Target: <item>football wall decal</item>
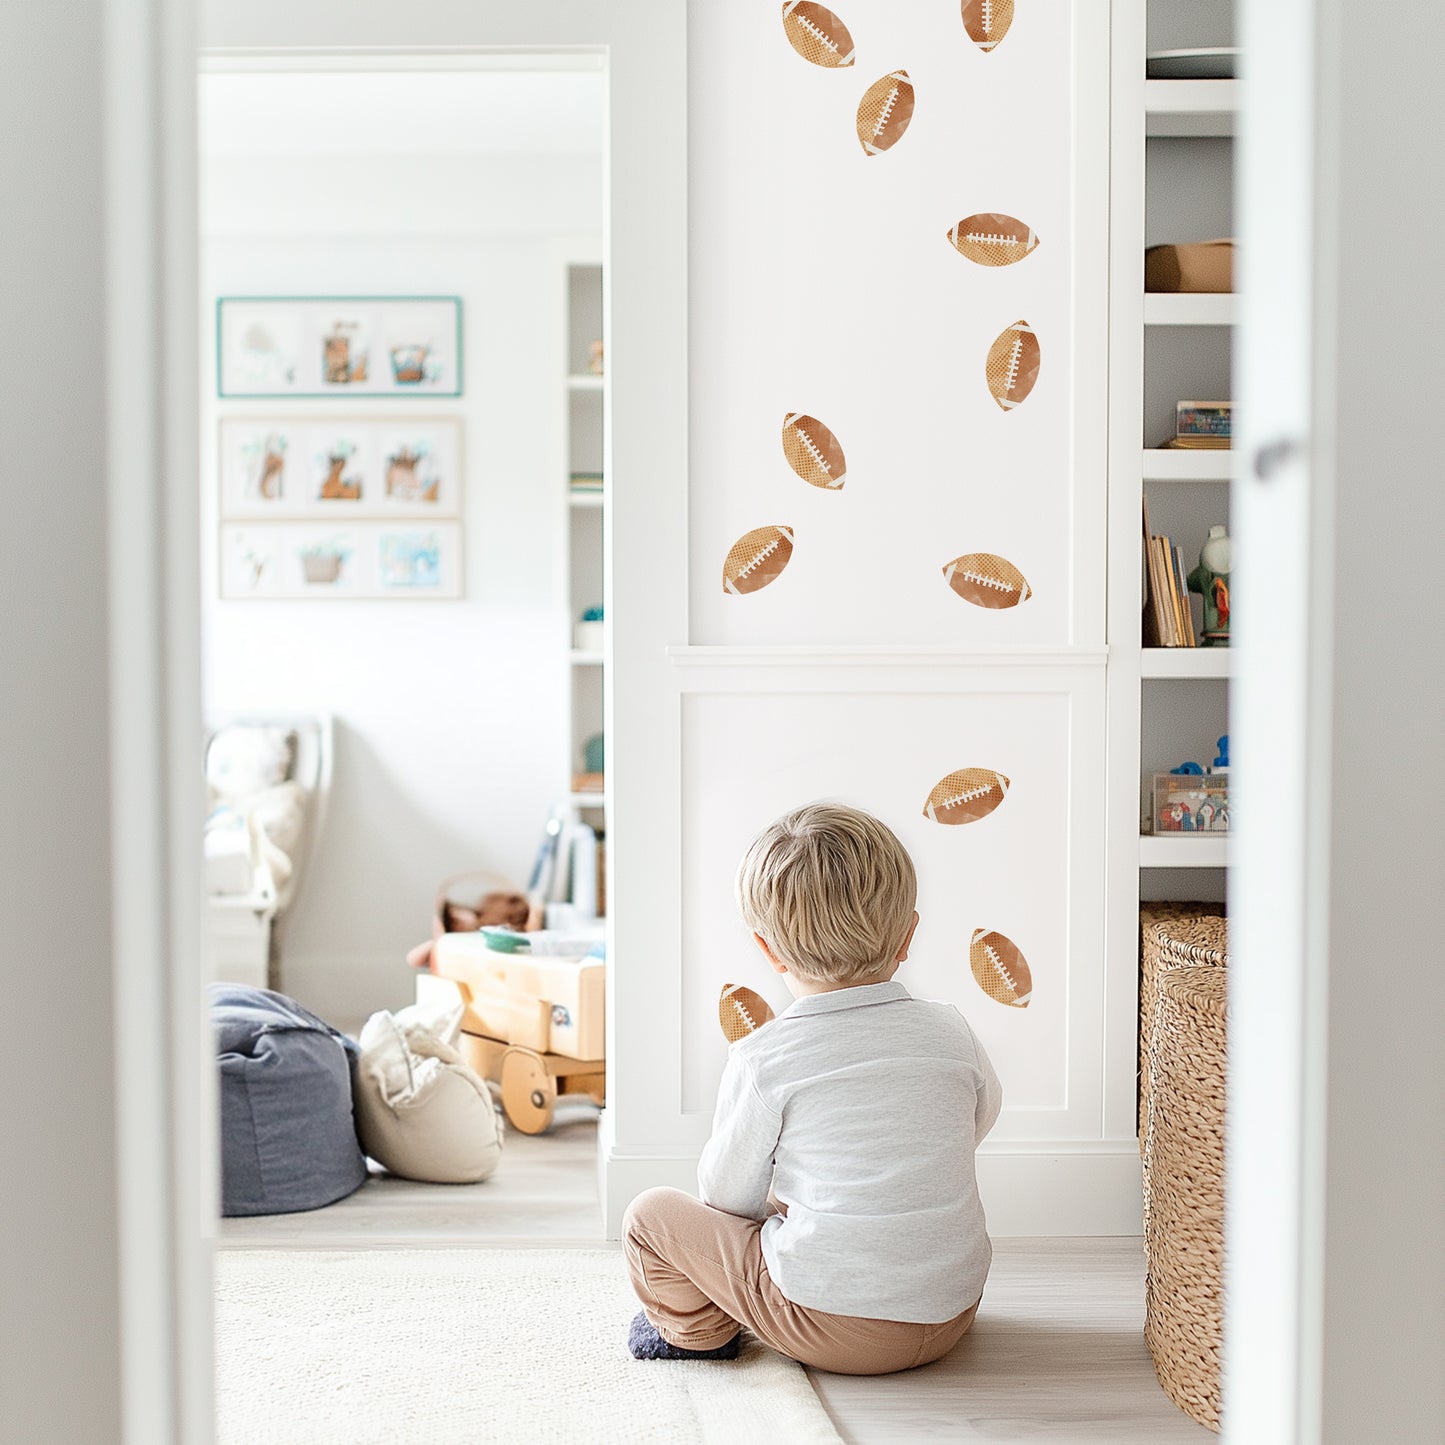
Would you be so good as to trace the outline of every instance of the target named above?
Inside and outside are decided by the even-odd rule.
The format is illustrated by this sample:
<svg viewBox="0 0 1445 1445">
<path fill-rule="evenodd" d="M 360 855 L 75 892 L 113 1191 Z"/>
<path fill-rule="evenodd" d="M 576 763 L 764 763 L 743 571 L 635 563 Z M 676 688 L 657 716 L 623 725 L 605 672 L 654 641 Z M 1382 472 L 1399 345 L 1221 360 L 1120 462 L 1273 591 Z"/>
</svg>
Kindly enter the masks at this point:
<svg viewBox="0 0 1445 1445">
<path fill-rule="evenodd" d="M 870 86 L 861 100 L 857 114 L 857 137 L 867 155 L 874 155 L 888 150 L 901 138 L 910 123 L 914 108 L 914 88 L 906 72 L 901 70 L 883 77 Z"/>
<path fill-rule="evenodd" d="M 983 992 L 996 1001 L 1007 1006 L 1023 1008 L 1028 1007 L 1032 991 L 1031 973 L 1026 960 L 1016 944 L 1000 933 L 980 929 L 975 931 L 970 948 L 970 964 L 973 975 Z"/>
<path fill-rule="evenodd" d="M 963 256 L 979 265 L 997 267 L 1015 264 L 1033 252 L 1040 240 L 1029 225 L 1003 213 L 977 213 L 961 220 L 948 231 L 948 240 Z"/>
<path fill-rule="evenodd" d="M 1040 364 L 1040 347 L 1036 336 L 1027 322 L 1021 319 L 1007 327 L 992 343 L 986 359 L 986 379 L 989 391 L 1001 409 L 1009 411 L 1021 404 L 1030 394 L 1037 380 Z"/>
<path fill-rule="evenodd" d="M 1010 786 L 1010 778 L 992 770 L 967 768 L 949 774 L 936 785 L 928 797 L 923 812 L 930 820 L 943 824 L 958 825 L 978 821 L 993 812 L 1002 802 Z"/>
<path fill-rule="evenodd" d="M 948 585 L 960 598 L 977 606 L 992 609 L 1002 609 L 1014 607 L 1032 595 L 1029 585 L 1017 568 L 1005 558 L 989 553 L 963 554 L 945 565 L 942 570 Z"/>
<path fill-rule="evenodd" d="M 782 7 L 782 19 L 786 35 L 794 50 L 810 63 L 827 68 L 842 68 L 854 64 L 854 45 L 850 34 L 843 22 L 832 12 L 810 0 L 788 0 Z"/>
<path fill-rule="evenodd" d="M 803 480 L 816 487 L 835 490 L 843 486 L 846 473 L 846 460 L 843 450 L 830 429 L 810 415 L 788 414 L 783 421 L 782 444 L 785 457 L 793 471 Z"/>
<path fill-rule="evenodd" d="M 782 572 L 791 558 L 793 547 L 793 530 L 786 526 L 765 526 L 748 532 L 734 543 L 725 560 L 722 584 L 726 593 L 738 595 L 754 592 L 772 583 Z"/>
<path fill-rule="evenodd" d="M 730 1044 L 760 1028 L 775 1017 L 773 1011 L 762 997 L 746 986 L 726 983 L 719 998 L 719 1019 L 723 1033 Z"/>
<path fill-rule="evenodd" d="M 1003 40 L 1009 30 L 1014 14 L 1014 0 L 962 0 L 961 9 L 963 24 L 968 35 L 985 53 L 989 52 Z"/>
</svg>

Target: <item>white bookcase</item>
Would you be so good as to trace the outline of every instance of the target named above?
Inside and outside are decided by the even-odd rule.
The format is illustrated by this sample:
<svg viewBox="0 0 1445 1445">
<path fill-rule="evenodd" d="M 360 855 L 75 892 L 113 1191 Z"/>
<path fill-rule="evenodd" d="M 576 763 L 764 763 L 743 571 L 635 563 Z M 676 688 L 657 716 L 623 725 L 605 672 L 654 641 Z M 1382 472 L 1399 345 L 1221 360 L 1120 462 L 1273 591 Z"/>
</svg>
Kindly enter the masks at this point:
<svg viewBox="0 0 1445 1445">
<path fill-rule="evenodd" d="M 1226 80 L 1148 80 L 1145 59 L 1148 50 L 1233 43 L 1228 0 L 1182 4 L 1177 0 L 1115 0 L 1112 62 L 1110 492 L 1108 609 L 1110 833 L 1110 949 L 1132 956 L 1137 947 L 1137 910 L 1142 899 L 1224 900 L 1228 861 L 1226 838 L 1149 833 L 1151 775 L 1190 759 L 1209 766 L 1219 737 L 1228 732 L 1229 650 L 1142 647 L 1143 569 L 1140 544 L 1143 500 L 1147 497 L 1152 531 L 1172 537 L 1191 568 L 1212 523 L 1228 523 L 1232 453 L 1161 450 L 1173 431 L 1175 402 L 1231 398 L 1232 327 L 1237 307 L 1233 296 L 1144 294 L 1143 251 L 1149 245 L 1234 235 L 1232 176 L 1237 82 Z M 1193 598 L 1196 628 L 1200 625 L 1200 599 Z"/>
<path fill-rule="evenodd" d="M 599 264 L 574 262 L 565 266 L 567 374 L 565 378 L 568 474 L 564 480 L 567 508 L 565 581 L 569 630 L 569 754 L 565 782 L 570 791 L 574 775 L 583 772 L 587 740 L 603 732 L 604 657 L 600 646 L 577 647 L 576 627 L 585 609 L 603 604 L 604 525 L 607 502 L 605 482 L 602 491 L 578 489 L 578 480 L 603 475 L 605 377 L 590 370 L 591 344 L 603 336 L 602 268 Z M 568 792 L 568 806 L 601 834 L 606 834 L 606 795 Z"/>
</svg>

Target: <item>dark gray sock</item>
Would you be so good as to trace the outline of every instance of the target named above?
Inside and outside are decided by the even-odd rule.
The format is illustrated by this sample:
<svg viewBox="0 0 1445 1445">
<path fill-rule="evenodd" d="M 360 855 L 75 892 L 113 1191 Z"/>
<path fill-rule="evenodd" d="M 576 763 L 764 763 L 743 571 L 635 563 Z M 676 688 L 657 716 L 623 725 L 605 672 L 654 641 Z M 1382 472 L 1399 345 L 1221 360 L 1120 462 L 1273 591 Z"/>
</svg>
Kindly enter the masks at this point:
<svg viewBox="0 0 1445 1445">
<path fill-rule="evenodd" d="M 732 1339 L 720 1346 L 709 1350 L 692 1350 L 672 1345 L 662 1337 L 645 1313 L 640 1311 L 631 1323 L 628 1341 L 630 1352 L 637 1359 L 704 1360 L 735 1360 L 739 1353 L 739 1335 L 735 1334 Z"/>
</svg>

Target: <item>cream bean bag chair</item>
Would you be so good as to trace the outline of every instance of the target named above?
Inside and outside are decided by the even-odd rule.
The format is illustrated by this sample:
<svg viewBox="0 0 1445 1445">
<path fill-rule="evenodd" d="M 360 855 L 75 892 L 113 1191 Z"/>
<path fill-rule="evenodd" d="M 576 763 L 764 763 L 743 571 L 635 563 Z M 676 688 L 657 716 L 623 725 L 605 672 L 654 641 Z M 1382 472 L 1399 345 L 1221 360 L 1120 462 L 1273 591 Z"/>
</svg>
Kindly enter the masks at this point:
<svg viewBox="0 0 1445 1445">
<path fill-rule="evenodd" d="M 487 1083 L 465 1063 L 455 1047 L 463 1014 L 460 1005 L 443 1013 L 412 1007 L 396 1013 L 378 1012 L 369 1019 L 360 1036 L 360 1054 L 355 1081 L 355 1116 L 357 1133 L 365 1153 L 393 1174 L 419 1181 L 439 1183 L 476 1183 L 490 1176 L 499 1161 L 502 1145 L 500 1122 Z"/>
</svg>

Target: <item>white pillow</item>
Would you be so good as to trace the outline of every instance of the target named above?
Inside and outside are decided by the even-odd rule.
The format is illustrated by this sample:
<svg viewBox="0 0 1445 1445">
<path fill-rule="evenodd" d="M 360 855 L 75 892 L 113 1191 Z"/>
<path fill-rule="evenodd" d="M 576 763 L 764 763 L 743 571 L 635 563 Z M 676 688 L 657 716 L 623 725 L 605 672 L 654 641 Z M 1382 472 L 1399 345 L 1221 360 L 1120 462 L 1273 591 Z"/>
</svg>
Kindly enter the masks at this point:
<svg viewBox="0 0 1445 1445">
<path fill-rule="evenodd" d="M 235 724 L 219 730 L 210 741 L 205 760 L 207 783 L 217 797 L 228 800 L 254 793 L 283 782 L 291 772 L 296 734 L 287 728 Z"/>
<path fill-rule="evenodd" d="M 439 1015 L 411 1007 L 394 1016 L 384 1011 L 373 1014 L 362 1031 L 355 1094 L 355 1121 L 363 1150 L 391 1173 L 423 1182 L 470 1183 L 485 1179 L 494 1171 L 501 1154 L 501 1129 L 487 1083 L 466 1064 L 453 1046 L 461 1016 L 460 1007 Z"/>
</svg>

